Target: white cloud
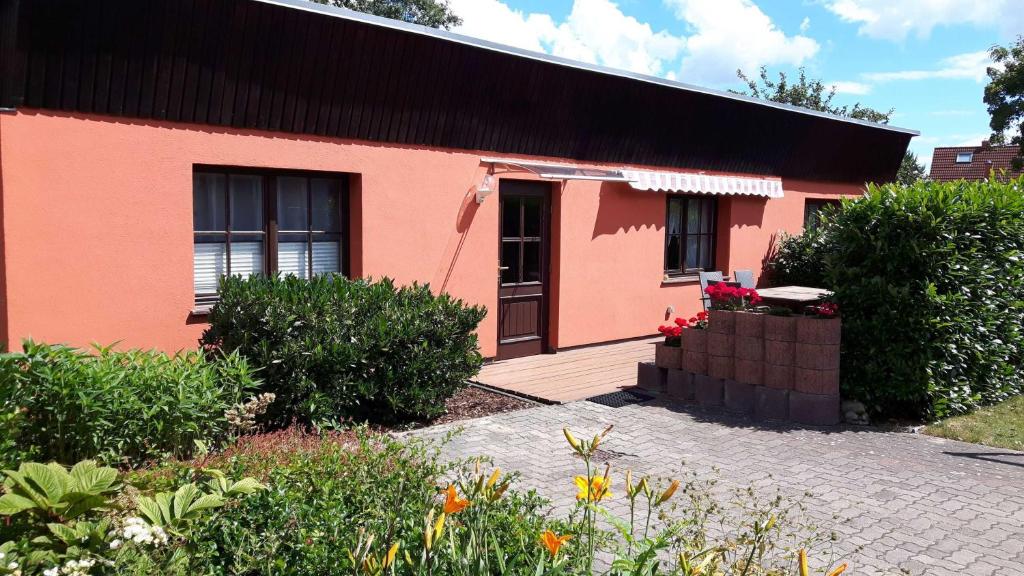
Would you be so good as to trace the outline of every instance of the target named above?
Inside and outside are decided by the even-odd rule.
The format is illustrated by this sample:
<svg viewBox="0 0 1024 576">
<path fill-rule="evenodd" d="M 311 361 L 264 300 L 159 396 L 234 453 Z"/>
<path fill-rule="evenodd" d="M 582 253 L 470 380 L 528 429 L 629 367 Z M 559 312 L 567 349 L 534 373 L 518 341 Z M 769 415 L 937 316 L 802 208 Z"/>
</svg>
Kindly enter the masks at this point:
<svg viewBox="0 0 1024 576">
<path fill-rule="evenodd" d="M 811 22 L 809 17 L 804 17 L 800 24 L 799 29 L 802 34 L 807 32 L 810 28 Z"/>
<path fill-rule="evenodd" d="M 614 0 L 574 0 L 570 14 L 560 23 L 545 13 L 528 13 L 510 8 L 503 0 L 450 0 L 451 8 L 463 18 L 463 24 L 455 31 L 471 36 L 595 64 L 694 83 L 727 84 L 734 82 L 737 67 L 754 74 L 761 65 L 800 65 L 817 53 L 819 46 L 817 42 L 803 35 L 787 36 L 750 0 L 663 0 L 687 26 L 689 36 L 675 35 L 665 30 L 656 31 L 650 24 L 624 14 Z"/>
<path fill-rule="evenodd" d="M 869 94 L 872 90 L 873 87 L 869 84 L 851 81 L 837 81 L 830 84 L 834 87 L 837 94 L 864 95 Z"/>
<path fill-rule="evenodd" d="M 986 79 L 986 68 L 993 65 L 987 51 L 974 52 L 961 54 L 946 58 L 939 62 L 940 67 L 932 70 L 909 70 L 889 72 L 869 73 L 861 75 L 866 79 L 872 82 L 907 81 L 937 79 L 967 79 L 980 83 Z"/>
<path fill-rule="evenodd" d="M 781 30 L 750 0 L 665 0 L 666 4 L 673 8 L 678 18 L 688 23 L 695 33 L 687 38 L 687 53 L 682 62 L 680 77 L 685 81 L 714 84 L 724 84 L 735 80 L 735 69 L 741 69 L 752 75 L 760 66 L 785 65 L 799 66 L 816 54 L 820 47 L 816 40 L 802 35 L 788 36 Z"/>
<path fill-rule="evenodd" d="M 663 31 L 655 32 L 650 25 L 625 14 L 611 0 L 575 0 L 571 11 L 564 22 L 556 23 L 548 14 L 526 13 L 510 8 L 500 0 L 451 0 L 450 6 L 465 22 L 455 30 L 461 33 L 531 50 L 540 51 L 584 62 L 653 75 L 663 75 L 678 58 L 686 44 L 686 39 Z"/>
<path fill-rule="evenodd" d="M 911 34 L 921 38 L 927 38 L 935 27 L 964 24 L 997 29 L 1006 37 L 1011 37 L 1024 31 L 1024 8 L 1018 0 L 827 0 L 824 6 L 845 22 L 859 24 L 858 34 L 874 38 L 901 41 Z"/>
</svg>

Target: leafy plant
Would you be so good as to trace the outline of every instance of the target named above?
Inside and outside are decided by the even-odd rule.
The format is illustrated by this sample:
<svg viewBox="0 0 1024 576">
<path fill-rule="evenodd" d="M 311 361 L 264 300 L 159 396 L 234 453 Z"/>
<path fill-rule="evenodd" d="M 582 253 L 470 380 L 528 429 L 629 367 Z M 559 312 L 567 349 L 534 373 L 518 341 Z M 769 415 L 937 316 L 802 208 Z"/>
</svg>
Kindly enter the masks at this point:
<svg viewBox="0 0 1024 576">
<path fill-rule="evenodd" d="M 0 516 L 11 516 L 26 513 L 36 516 L 41 520 L 52 520 L 63 521 L 74 520 L 85 514 L 101 509 L 109 509 L 111 502 L 110 497 L 117 489 L 117 471 L 112 468 L 98 466 L 92 461 L 84 461 L 77 464 L 69 471 L 59 464 L 22 463 L 17 471 L 9 470 L 4 471 L 4 493 L 0 498 Z"/>
<path fill-rule="evenodd" d="M 231 277 L 222 280 L 219 302 L 211 309 L 210 326 L 201 339 L 207 348 L 243 355 L 254 365 L 263 366 L 264 391 L 277 395 L 269 415 L 275 424 L 286 425 L 297 419 L 305 423 L 336 422 L 352 418 L 430 418 L 444 411 L 444 400 L 463 387 L 483 364 L 474 331 L 486 313 L 483 308 L 468 305 L 445 294 L 434 295 L 426 285 L 396 287 L 391 280 L 372 281 L 320 276 L 307 281 L 294 276 L 249 278 Z"/>
<path fill-rule="evenodd" d="M 164 455 L 187 456 L 198 441 L 212 443 L 227 437 L 228 426 L 224 413 L 258 384 L 247 361 L 239 355 L 225 355 L 209 360 L 200 352 L 183 352 L 173 356 L 154 351 L 132 350 L 121 352 L 109 347 L 100 347 L 87 351 L 59 345 L 49 345 L 26 340 L 21 353 L 0 354 L 0 394 L 7 408 L 20 411 L 10 424 L 16 447 L 33 457 L 67 463 L 94 457 L 104 462 L 134 464 Z"/>
<path fill-rule="evenodd" d="M 773 267 L 790 281 L 801 273 L 822 274 L 821 286 L 832 290 L 843 317 L 842 394 L 865 403 L 876 414 L 934 419 L 967 412 L 982 405 L 998 402 L 1024 391 L 1024 236 L 1024 178 L 1007 182 L 920 182 L 910 187 L 870 186 L 866 197 L 844 204 L 844 209 L 828 216 L 814 232 L 781 248 Z M 801 272 L 801 262 L 814 262 Z"/>
<path fill-rule="evenodd" d="M 225 476 L 217 470 L 215 478 L 209 482 L 210 492 L 205 492 L 194 483 L 183 484 L 174 492 L 160 492 L 153 497 L 141 496 L 137 499 L 138 510 L 151 526 L 158 526 L 175 535 L 183 536 L 187 527 L 210 510 L 222 507 L 232 497 L 254 494 L 264 487 L 253 478 L 246 478 L 230 484 Z"/>
</svg>

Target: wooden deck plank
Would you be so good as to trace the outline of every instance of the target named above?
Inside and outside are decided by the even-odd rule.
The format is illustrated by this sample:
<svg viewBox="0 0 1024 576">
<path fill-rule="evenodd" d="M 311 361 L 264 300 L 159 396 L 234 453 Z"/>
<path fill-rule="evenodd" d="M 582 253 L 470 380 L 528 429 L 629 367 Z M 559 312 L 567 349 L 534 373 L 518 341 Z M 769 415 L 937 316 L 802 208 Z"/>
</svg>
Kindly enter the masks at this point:
<svg viewBox="0 0 1024 576">
<path fill-rule="evenodd" d="M 540 355 L 497 362 L 485 365 L 476 380 L 480 383 L 510 392 L 554 402 L 568 402 L 617 391 L 634 386 L 636 382 L 636 363 L 653 360 L 654 345 L 661 338 L 653 338 L 577 349 L 553 354 Z"/>
</svg>

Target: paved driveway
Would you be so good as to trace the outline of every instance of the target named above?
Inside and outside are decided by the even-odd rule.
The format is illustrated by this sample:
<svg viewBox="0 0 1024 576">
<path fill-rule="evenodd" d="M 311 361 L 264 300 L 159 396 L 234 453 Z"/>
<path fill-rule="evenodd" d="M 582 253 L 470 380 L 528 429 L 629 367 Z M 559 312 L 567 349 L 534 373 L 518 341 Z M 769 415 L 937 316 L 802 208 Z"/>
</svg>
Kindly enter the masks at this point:
<svg viewBox="0 0 1024 576">
<path fill-rule="evenodd" d="M 574 493 L 567 480 L 579 471 L 579 461 L 571 457 L 560 430 L 567 425 L 584 437 L 612 424 L 616 426 L 603 448 L 619 456 L 611 461 L 619 475 L 614 485 L 622 494 L 621 475 L 625 469 L 661 476 L 678 476 L 684 460 L 687 468 L 704 474 L 717 466 L 722 484 L 740 487 L 756 484 L 769 496 L 769 487 L 778 487 L 790 495 L 813 494 L 804 500 L 822 527 L 833 526 L 840 536 L 839 551 L 851 565 L 851 574 L 1014 575 L 1024 573 L 1024 454 L 922 436 L 865 429 L 816 430 L 766 426 L 718 414 L 654 403 L 611 408 L 584 401 L 507 413 L 461 423 L 465 430 L 445 448 L 450 458 L 489 454 L 501 468 L 521 471 L 525 478 L 519 487 L 535 487 L 560 509 L 571 504 Z M 438 438 L 460 423 L 426 429 L 417 435 Z"/>
</svg>

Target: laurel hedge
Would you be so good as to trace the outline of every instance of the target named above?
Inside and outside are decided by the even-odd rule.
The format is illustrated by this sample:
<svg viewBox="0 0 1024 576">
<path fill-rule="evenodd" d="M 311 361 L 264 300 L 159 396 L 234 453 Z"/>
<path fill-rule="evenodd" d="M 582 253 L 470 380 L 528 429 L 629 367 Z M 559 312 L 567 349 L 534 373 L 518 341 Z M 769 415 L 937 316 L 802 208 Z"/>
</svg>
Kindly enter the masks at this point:
<svg viewBox="0 0 1024 576">
<path fill-rule="evenodd" d="M 864 401 L 875 414 L 932 419 L 965 412 L 1024 392 L 1021 370 L 1024 353 L 1024 178 L 1007 182 L 921 182 L 907 188 L 896 185 L 870 186 L 865 197 L 844 202 L 842 209 L 827 216 L 812 237 L 784 241 L 773 272 L 777 281 L 785 284 L 795 271 L 793 265 L 809 258 L 824 263 L 819 284 L 832 290 L 843 315 L 842 389 L 844 396 Z"/>
</svg>

